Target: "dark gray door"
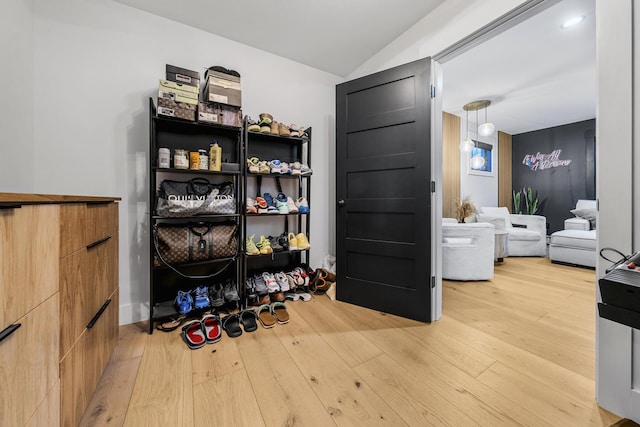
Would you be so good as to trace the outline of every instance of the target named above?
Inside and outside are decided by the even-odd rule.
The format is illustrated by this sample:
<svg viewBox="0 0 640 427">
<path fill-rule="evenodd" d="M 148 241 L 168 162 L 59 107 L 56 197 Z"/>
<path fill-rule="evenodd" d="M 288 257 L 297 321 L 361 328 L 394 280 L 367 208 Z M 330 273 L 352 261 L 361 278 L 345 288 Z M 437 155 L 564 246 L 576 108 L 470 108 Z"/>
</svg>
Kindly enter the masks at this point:
<svg viewBox="0 0 640 427">
<path fill-rule="evenodd" d="M 430 81 L 431 59 L 427 58 L 338 85 L 336 95 L 336 136 L 337 252 L 337 299 L 358 305 L 422 321 L 431 321 L 431 164 L 431 86 Z"/>
</svg>

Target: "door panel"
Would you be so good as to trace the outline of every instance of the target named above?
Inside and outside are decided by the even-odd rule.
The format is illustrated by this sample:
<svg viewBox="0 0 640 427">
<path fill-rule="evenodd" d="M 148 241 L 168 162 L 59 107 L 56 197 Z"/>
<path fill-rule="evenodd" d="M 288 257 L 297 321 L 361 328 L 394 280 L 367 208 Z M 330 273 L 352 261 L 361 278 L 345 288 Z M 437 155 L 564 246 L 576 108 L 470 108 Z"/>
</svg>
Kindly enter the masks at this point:
<svg viewBox="0 0 640 427">
<path fill-rule="evenodd" d="M 343 301 L 423 321 L 431 321 L 431 246 L 430 137 L 431 131 L 430 118 L 431 106 L 430 76 L 431 60 L 428 58 L 351 81 L 337 86 L 336 191 L 338 200 L 337 215 L 337 259 L 338 275 L 337 298 Z"/>
</svg>

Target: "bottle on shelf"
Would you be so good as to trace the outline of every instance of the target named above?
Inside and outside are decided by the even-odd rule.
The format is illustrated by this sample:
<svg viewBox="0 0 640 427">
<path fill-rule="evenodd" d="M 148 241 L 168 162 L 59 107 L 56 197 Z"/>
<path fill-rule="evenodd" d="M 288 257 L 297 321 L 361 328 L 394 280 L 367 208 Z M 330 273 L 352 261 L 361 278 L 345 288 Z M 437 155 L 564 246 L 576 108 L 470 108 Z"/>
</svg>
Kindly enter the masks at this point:
<svg viewBox="0 0 640 427">
<path fill-rule="evenodd" d="M 213 171 L 221 171 L 222 148 L 218 145 L 217 140 L 214 140 L 214 143 L 210 145 L 209 156 L 209 169 Z"/>
</svg>

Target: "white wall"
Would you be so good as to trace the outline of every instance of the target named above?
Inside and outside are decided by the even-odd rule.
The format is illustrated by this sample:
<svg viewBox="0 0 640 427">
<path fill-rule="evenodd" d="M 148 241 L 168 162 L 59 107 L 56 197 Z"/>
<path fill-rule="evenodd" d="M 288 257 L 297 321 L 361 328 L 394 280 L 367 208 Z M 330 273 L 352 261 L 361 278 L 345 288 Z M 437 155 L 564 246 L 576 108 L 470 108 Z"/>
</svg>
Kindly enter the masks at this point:
<svg viewBox="0 0 640 427">
<path fill-rule="evenodd" d="M 201 71 L 212 65 L 222 65 L 239 71 L 242 75 L 243 113 L 254 116 L 263 111 L 272 113 L 275 119 L 313 127 L 313 165 L 312 194 L 316 204 L 312 206 L 312 266 L 318 266 L 329 249 L 329 212 L 323 204 L 329 197 L 329 169 L 333 159 L 334 134 L 335 84 L 342 82 L 341 78 L 217 36 L 107 0 L 35 0 L 34 52 L 35 90 L 34 150 L 37 154 L 33 171 L 35 178 L 34 191 L 45 193 L 116 196 L 122 198 L 120 209 L 120 304 L 122 324 L 147 318 L 149 293 L 148 172 L 148 99 L 157 91 L 158 79 L 163 78 L 166 63 Z"/>
<path fill-rule="evenodd" d="M 2 59 L 0 69 L 0 79 L 3 83 L 3 101 L 0 105 L 0 192 L 33 192 L 34 186 L 33 103 L 33 78 L 34 74 L 33 63 L 33 0 L 4 0 L 2 4 L 2 13 L 0 13 L 0 55 Z"/>
<path fill-rule="evenodd" d="M 481 142 L 489 143 L 493 144 L 492 157 L 494 172 L 493 176 L 476 175 L 468 173 L 468 169 L 469 153 L 460 153 L 460 192 L 461 198 L 469 196 L 476 207 L 489 207 L 498 205 L 498 146 L 497 139 L 498 131 L 488 137 L 480 137 Z M 477 140 L 479 138 L 474 134 L 477 125 L 475 121 L 470 119 L 469 123 L 470 137 Z M 460 133 L 461 139 L 466 138 L 466 118 L 462 117 L 460 123 Z"/>
</svg>

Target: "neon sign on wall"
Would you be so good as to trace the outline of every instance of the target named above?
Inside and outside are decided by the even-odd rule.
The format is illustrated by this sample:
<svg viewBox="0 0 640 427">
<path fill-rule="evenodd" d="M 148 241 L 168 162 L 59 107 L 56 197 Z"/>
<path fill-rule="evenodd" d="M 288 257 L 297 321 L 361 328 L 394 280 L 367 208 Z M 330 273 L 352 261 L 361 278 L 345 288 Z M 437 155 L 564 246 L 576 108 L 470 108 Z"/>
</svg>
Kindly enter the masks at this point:
<svg viewBox="0 0 640 427">
<path fill-rule="evenodd" d="M 562 150 L 558 149 L 548 154 L 542 154 L 539 152 L 536 154 L 526 154 L 521 164 L 527 165 L 533 171 L 549 169 L 558 167 L 567 166 L 573 161 L 571 160 L 563 160 L 559 159 Z"/>
</svg>

